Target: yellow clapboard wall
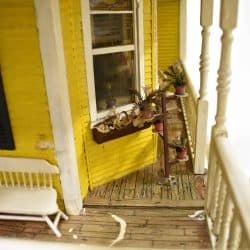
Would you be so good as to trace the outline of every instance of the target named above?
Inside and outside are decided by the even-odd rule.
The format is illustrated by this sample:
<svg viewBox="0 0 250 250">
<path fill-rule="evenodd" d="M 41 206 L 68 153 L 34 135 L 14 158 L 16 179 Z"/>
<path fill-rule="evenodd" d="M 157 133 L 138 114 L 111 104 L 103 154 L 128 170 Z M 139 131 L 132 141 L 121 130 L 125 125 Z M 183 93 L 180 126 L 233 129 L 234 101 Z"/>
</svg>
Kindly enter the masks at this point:
<svg viewBox="0 0 250 250">
<path fill-rule="evenodd" d="M 90 187 L 92 188 L 120 177 L 147 165 L 155 161 L 156 151 L 155 144 L 155 137 L 152 133 L 150 128 L 124 137 L 101 144 L 97 144 L 93 140 L 90 128 L 90 120 L 88 102 L 87 87 L 86 72 L 84 60 L 84 52 L 82 35 L 84 36 L 81 31 L 81 25 L 80 0 L 60 0 L 62 26 L 68 79 L 70 84 L 70 89 L 71 105 L 73 106 L 80 101 L 82 110 L 79 119 L 82 123 L 83 127 L 83 132 L 82 136 L 83 144 L 82 146 L 86 153 L 85 158 L 83 154 L 82 160 L 87 162 Z M 145 82 L 148 86 L 152 84 L 152 35 L 151 4 L 151 0 L 144 0 L 144 23 L 145 45 Z M 78 136 L 82 135 L 81 134 L 79 125 L 79 132 Z M 87 178 L 85 171 L 83 178 Z"/>
<path fill-rule="evenodd" d="M 53 140 L 49 114 L 41 60 L 38 39 L 33 1 L 29 0 L 22 1 L 16 0 L 0 0 L 0 62 L 6 98 L 16 147 L 15 151 L 0 150 L 0 154 L 8 156 L 22 156 L 40 158 L 44 158 L 54 163 L 54 154 L 53 149 L 45 150 L 38 149 L 38 145 L 41 140 L 53 144 Z"/>
<path fill-rule="evenodd" d="M 56 164 L 53 147 L 53 138 L 46 93 L 44 81 L 43 70 L 40 53 L 33 0 L 27 0 L 21 1 L 17 0 L 0 0 L 0 66 L 3 79 L 3 83 L 9 114 L 16 150 L 0 150 L 0 156 L 7 156 L 41 158 L 47 160 L 51 163 Z M 57 176 L 53 181 L 59 193 L 59 200 L 62 196 L 60 182 Z M 52 147 L 46 149 L 39 148 L 40 143 L 46 143 Z"/>
<path fill-rule="evenodd" d="M 50 163 L 57 164 L 55 158 L 53 147 L 53 137 L 49 113 L 43 70 L 40 53 L 38 33 L 36 26 L 36 20 L 33 0 L 0 0 L 0 62 L 8 108 L 16 147 L 15 151 L 0 150 L 0 156 L 15 156 L 47 159 Z M 79 100 L 78 89 L 74 89 L 77 85 L 70 85 L 70 97 L 76 101 L 71 102 L 72 115 L 78 164 L 81 181 L 81 189 L 83 198 L 86 194 L 88 189 L 88 177 L 84 160 L 85 156 L 83 144 L 82 109 L 83 102 Z M 59 178 L 54 178 L 54 184 L 59 192 L 59 199 L 62 199 L 61 188 Z M 51 149 L 39 149 L 38 146 L 41 142 L 49 143 L 52 147 Z M 77 78 L 79 73 L 75 73 L 70 83 L 78 84 Z M 77 62 L 73 61 L 72 65 Z"/>
<path fill-rule="evenodd" d="M 179 57 L 179 0 L 158 0 L 158 57 L 158 63 L 160 69 L 165 69 L 171 64 L 177 61 Z"/>
</svg>

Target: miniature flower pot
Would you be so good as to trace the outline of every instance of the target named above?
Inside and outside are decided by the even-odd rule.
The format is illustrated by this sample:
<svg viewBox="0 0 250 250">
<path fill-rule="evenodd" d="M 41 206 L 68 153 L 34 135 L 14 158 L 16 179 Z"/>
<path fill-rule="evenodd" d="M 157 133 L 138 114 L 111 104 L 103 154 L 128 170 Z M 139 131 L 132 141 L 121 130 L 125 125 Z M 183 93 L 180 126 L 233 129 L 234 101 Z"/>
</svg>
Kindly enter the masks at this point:
<svg viewBox="0 0 250 250">
<path fill-rule="evenodd" d="M 176 86 L 175 89 L 175 94 L 178 95 L 185 95 L 185 86 Z"/>
<path fill-rule="evenodd" d="M 153 112 L 151 111 L 141 111 L 141 117 L 144 119 L 151 119 L 153 116 Z"/>
<path fill-rule="evenodd" d="M 156 121 L 154 124 L 154 128 L 156 132 L 162 132 L 163 130 L 163 122 L 161 121 Z"/>
<path fill-rule="evenodd" d="M 177 147 L 176 149 L 176 153 L 177 159 L 183 159 L 187 158 L 187 148 L 185 147 Z"/>
</svg>

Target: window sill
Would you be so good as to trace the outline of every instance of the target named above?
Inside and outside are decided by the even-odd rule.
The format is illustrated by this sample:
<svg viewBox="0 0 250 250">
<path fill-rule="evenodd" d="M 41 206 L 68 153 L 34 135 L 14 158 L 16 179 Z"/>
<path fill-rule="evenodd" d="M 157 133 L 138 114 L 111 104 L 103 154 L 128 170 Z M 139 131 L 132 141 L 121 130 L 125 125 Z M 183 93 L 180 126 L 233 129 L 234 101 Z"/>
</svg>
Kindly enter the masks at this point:
<svg viewBox="0 0 250 250">
<path fill-rule="evenodd" d="M 113 113 L 113 110 L 111 109 L 104 111 L 98 113 L 97 115 L 97 119 L 93 121 L 91 121 L 90 125 L 90 129 L 93 129 L 94 128 L 96 124 L 100 123 L 106 118 Z M 124 106 L 118 107 L 114 110 L 118 113 L 122 112 L 123 111 L 128 111 L 132 110 L 132 109 L 134 105 L 135 104 L 129 104 Z"/>
</svg>

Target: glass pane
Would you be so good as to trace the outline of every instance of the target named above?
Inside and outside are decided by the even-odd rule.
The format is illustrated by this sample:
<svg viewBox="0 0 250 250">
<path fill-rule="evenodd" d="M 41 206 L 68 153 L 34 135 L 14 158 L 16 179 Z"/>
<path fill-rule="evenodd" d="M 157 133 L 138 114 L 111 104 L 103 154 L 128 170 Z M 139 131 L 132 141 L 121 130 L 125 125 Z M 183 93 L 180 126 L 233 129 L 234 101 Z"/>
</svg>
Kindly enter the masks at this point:
<svg viewBox="0 0 250 250">
<path fill-rule="evenodd" d="M 122 53 L 117 53 L 101 55 L 94 55 L 94 64 L 95 86 L 96 98 L 97 110 L 98 112 L 112 108 L 114 106 L 118 107 L 124 105 L 131 103 L 129 89 L 135 88 L 135 77 L 134 56 L 134 52 L 120 52 Z"/>
<path fill-rule="evenodd" d="M 132 1 L 130 0 L 90 0 L 90 6 L 91 10 L 110 10 L 115 11 L 128 10 L 132 10 Z"/>
<path fill-rule="evenodd" d="M 97 48 L 111 46 L 133 44 L 133 23 L 132 14 L 100 14 L 98 15 L 92 15 L 91 21 L 92 33 L 92 40 L 93 48 Z"/>
</svg>

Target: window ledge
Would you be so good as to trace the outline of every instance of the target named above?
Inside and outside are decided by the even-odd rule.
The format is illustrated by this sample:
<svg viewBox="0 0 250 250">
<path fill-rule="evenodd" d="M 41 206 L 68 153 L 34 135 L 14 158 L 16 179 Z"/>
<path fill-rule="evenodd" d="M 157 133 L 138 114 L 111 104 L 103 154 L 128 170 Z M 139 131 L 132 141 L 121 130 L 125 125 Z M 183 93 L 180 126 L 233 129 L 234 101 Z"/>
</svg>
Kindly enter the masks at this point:
<svg viewBox="0 0 250 250">
<path fill-rule="evenodd" d="M 130 104 L 118 107 L 114 109 L 110 109 L 105 111 L 99 112 L 97 115 L 97 119 L 92 121 L 91 121 L 90 125 L 90 129 L 93 129 L 95 125 L 101 122 L 106 118 L 107 118 L 107 116 L 112 114 L 115 110 L 116 113 L 119 113 L 123 111 L 128 111 L 132 110 L 132 109 L 134 105 L 133 103 Z"/>
</svg>

